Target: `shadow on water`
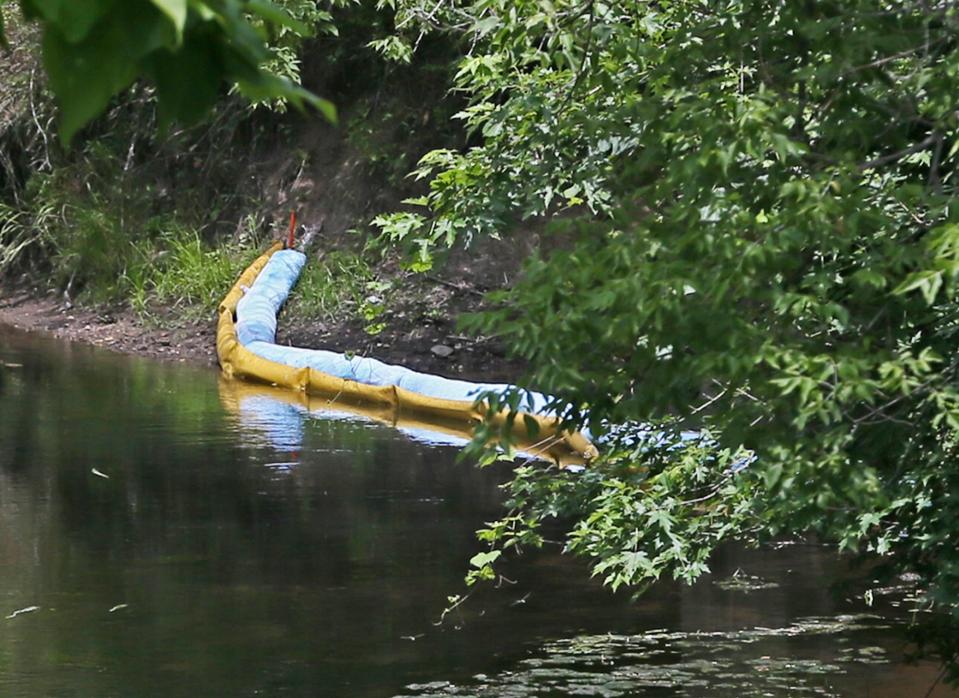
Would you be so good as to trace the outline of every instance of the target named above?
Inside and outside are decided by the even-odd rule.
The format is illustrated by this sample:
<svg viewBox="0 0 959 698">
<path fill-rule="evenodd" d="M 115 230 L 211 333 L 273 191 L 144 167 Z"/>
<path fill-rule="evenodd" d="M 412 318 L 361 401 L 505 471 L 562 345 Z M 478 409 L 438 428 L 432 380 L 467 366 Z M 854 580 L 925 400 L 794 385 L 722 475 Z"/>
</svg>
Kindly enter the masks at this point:
<svg viewBox="0 0 959 698">
<path fill-rule="evenodd" d="M 465 562 L 475 552 L 474 529 L 497 514 L 506 468 L 479 470 L 460 462 L 443 434 L 408 433 L 352 415 L 319 415 L 294 408 L 268 390 L 247 393 L 242 406 L 227 399 L 213 371 L 150 363 L 0 330 L 0 696 L 266 696 L 515 695 L 688 696 L 765 695 L 922 696 L 937 674 L 935 666 L 901 664 L 903 612 L 885 601 L 872 610 L 829 591 L 830 582 L 845 574 L 835 557 L 816 547 L 795 546 L 776 551 L 721 550 L 712 564 L 717 575 L 688 589 L 664 582 L 636 603 L 600 589 L 580 564 L 551 553 L 528 555 L 509 568 L 518 583 L 473 598 L 451 622 L 434 627 L 448 594 L 461 592 Z"/>
</svg>

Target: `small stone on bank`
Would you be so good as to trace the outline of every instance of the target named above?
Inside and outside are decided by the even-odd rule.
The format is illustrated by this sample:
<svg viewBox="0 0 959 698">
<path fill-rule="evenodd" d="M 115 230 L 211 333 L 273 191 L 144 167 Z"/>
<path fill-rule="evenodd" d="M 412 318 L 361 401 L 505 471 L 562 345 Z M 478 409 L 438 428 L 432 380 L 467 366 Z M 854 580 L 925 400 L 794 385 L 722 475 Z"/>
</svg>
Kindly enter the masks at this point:
<svg viewBox="0 0 959 698">
<path fill-rule="evenodd" d="M 454 353 L 454 349 L 446 345 L 438 344 L 432 347 L 430 351 L 435 355 L 442 358 L 446 358 Z"/>
</svg>

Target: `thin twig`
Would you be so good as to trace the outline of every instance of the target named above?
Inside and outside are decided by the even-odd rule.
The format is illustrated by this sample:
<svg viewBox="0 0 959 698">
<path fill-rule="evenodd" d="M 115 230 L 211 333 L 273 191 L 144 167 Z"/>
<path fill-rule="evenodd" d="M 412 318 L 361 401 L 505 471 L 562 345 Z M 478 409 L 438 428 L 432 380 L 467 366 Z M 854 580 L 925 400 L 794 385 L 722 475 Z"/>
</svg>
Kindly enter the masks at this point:
<svg viewBox="0 0 959 698">
<path fill-rule="evenodd" d="M 52 169 L 52 165 L 49 157 L 50 146 L 45 129 L 41 125 L 36 111 L 34 95 L 35 96 L 34 84 L 36 67 L 31 67 L 29 86 L 29 101 L 31 113 L 34 123 L 42 139 L 44 144 L 42 165 L 48 170 Z"/>
<path fill-rule="evenodd" d="M 315 238 L 323 229 L 325 222 L 325 217 L 320 219 L 319 223 L 316 225 L 307 229 L 305 233 L 300 239 L 298 246 L 300 250 L 307 253 Z"/>
<path fill-rule="evenodd" d="M 844 76 L 862 70 L 879 67 L 885 64 L 914 54 L 921 50 L 927 52 L 930 47 L 934 45 L 946 41 L 944 37 L 931 44 L 927 42 L 923 45 L 914 47 L 876 60 L 859 66 L 855 66 L 841 74 Z"/>
<path fill-rule="evenodd" d="M 944 138 L 942 132 L 936 132 L 936 144 L 932 161 L 930 167 L 928 184 L 936 193 L 940 193 L 942 187 L 939 172 L 944 144 Z"/>
<path fill-rule="evenodd" d="M 930 698 L 936 688 L 945 676 L 947 671 L 947 667 L 943 667 L 942 671 L 939 674 L 928 690 L 925 694 L 923 698 Z"/>
<path fill-rule="evenodd" d="M 432 624 L 435 626 L 441 626 L 445 620 L 445 617 L 451 612 L 456 609 L 471 597 L 472 591 L 463 596 L 452 605 L 444 609 L 441 614 L 440 619 Z"/>
<path fill-rule="evenodd" d="M 921 141 L 897 152 L 875 158 L 859 165 L 858 169 L 862 171 L 874 168 L 881 165 L 899 160 L 902 158 L 925 149 L 937 141 L 937 134 L 931 134 Z"/>
<path fill-rule="evenodd" d="M 590 0 L 587 10 L 589 17 L 587 28 L 586 44 L 584 48 L 582 60 L 579 68 L 574 77 L 573 83 L 568 93 L 565 101 L 565 105 L 570 104 L 583 75 L 586 73 L 586 65 L 592 50 L 592 40 L 595 17 L 595 4 L 593 0 Z"/>
<path fill-rule="evenodd" d="M 707 408 L 723 397 L 728 390 L 724 388 L 723 390 L 713 397 L 709 398 L 706 402 L 692 410 L 690 414 L 696 414 Z"/>
<path fill-rule="evenodd" d="M 454 283 L 432 275 L 428 275 L 426 278 L 434 282 L 462 292 L 466 292 L 471 293 L 479 297 L 485 296 L 484 292 L 469 287 Z"/>
<path fill-rule="evenodd" d="M 722 490 L 722 485 L 726 478 L 724 480 L 717 484 L 712 491 L 705 495 L 698 498 L 680 501 L 679 504 L 683 505 L 687 505 L 699 503 L 707 501 L 717 495 Z"/>
</svg>

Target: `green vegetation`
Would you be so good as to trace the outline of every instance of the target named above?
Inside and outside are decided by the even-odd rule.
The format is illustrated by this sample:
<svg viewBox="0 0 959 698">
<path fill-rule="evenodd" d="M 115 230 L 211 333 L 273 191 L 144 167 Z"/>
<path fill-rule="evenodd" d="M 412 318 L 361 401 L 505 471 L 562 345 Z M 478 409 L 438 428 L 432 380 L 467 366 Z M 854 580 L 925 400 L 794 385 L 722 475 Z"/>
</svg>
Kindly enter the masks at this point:
<svg viewBox="0 0 959 698">
<path fill-rule="evenodd" d="M 333 105 L 290 81 L 291 64 L 283 61 L 289 34 L 304 36 L 311 29 L 269 0 L 127 0 L 121 3 L 109 2 L 79 3 L 68 0 L 21 0 L 19 4 L 26 20 L 40 19 L 43 26 L 42 50 L 49 83 L 60 108 L 60 138 L 67 144 L 83 126 L 105 111 L 111 99 L 140 78 L 148 78 L 155 87 L 161 129 L 176 121 L 192 124 L 209 111 L 220 96 L 222 84 L 235 84 L 244 95 L 256 100 L 280 99 L 302 108 L 308 103 L 335 120 Z M 266 42 L 270 29 L 276 32 L 279 40 L 271 51 Z M 269 71 L 268 61 L 287 66 L 280 74 Z M 0 19 L 0 43 L 5 43 L 3 23 Z"/>
<path fill-rule="evenodd" d="M 287 102 L 276 95 L 249 103 L 224 91 L 210 119 L 192 128 L 163 133 L 163 102 L 149 84 L 139 83 L 84 130 L 84 139 L 61 151 L 48 129 L 55 113 L 52 95 L 33 87 L 29 26 L 7 7 L 7 33 L 18 41 L 11 64 L 3 66 L 14 78 L 0 90 L 0 99 L 18 106 L 0 126 L 5 179 L 0 180 L 0 275 L 10 277 L 26 271 L 33 282 L 64 294 L 67 301 L 129 305 L 145 320 L 171 322 L 208 318 L 241 269 L 277 234 L 275 205 L 265 198 L 275 195 L 257 175 L 257 158 L 270 150 L 282 131 Z M 324 252 L 325 265 L 309 267 L 291 311 L 305 319 L 331 319 L 336 313 L 360 319 L 373 334 L 383 329 L 383 282 L 376 279 L 370 254 L 354 251 L 352 240 Z M 296 20 L 272 30 L 266 45 L 270 56 L 263 68 L 297 82 L 301 79 L 299 51 L 309 35 L 336 36 L 330 12 L 303 0 L 286 0 L 276 5 Z M 377 113 L 375 123 L 368 103 L 349 123 L 394 154 L 390 177 L 400 177 L 405 154 L 395 140 L 394 125 Z M 371 140 L 357 149 L 369 170 L 380 173 L 382 161 Z M 282 167 L 301 173 L 310 166 L 311 153 L 297 149 Z M 366 64 L 354 59 L 351 69 L 378 61 L 371 49 Z M 366 43 L 356 28 L 348 41 Z M 399 127 L 409 130 L 408 115 Z"/>
<path fill-rule="evenodd" d="M 521 281 L 499 295 L 500 309 L 469 320 L 470 329 L 499 336 L 531 364 L 530 382 L 554 395 L 572 426 L 587 424 L 600 436 L 613 424 L 640 422 L 665 430 L 702 427 L 717 441 L 714 449 L 662 453 L 655 436 L 620 438 L 585 478 L 522 468 L 511 485 L 513 513 L 481 534 L 495 549 L 543 544 L 541 525 L 556 516 L 571 523 L 565 548 L 593 559 L 594 570 L 612 586 L 647 584 L 664 574 L 695 579 L 715 543 L 733 538 L 757 541 L 782 534 L 815 534 L 844 548 L 879 555 L 888 573 L 915 571 L 929 587 L 929 603 L 959 625 L 959 492 L 956 318 L 959 314 L 959 216 L 953 201 L 959 132 L 954 98 L 959 81 L 959 15 L 953 7 L 872 0 L 847 3 L 691 2 L 645 5 L 628 2 L 499 2 L 434 4 L 411 0 L 396 4 L 410 42 L 421 32 L 449 32 L 470 47 L 459 64 L 455 87 L 470 97 L 461 119 L 481 139 L 465 152 L 435 151 L 424 157 L 416 175 L 430 180 L 424 213 L 403 212 L 377 220 L 386 236 L 409 247 L 414 263 L 428 267 L 431 248 L 486 234 L 509 234 L 523 218 L 558 218 L 552 229 L 562 243 L 528 260 Z M 728 467 L 744 448 L 757 462 L 736 476 Z M 956 629 L 942 633 L 944 655 L 955 657 Z"/>
<path fill-rule="evenodd" d="M 782 535 L 812 535 L 880 561 L 879 575 L 917 574 L 939 627 L 920 636 L 951 662 L 951 678 L 959 681 L 959 468 L 955 459 L 959 432 L 959 216 L 954 201 L 959 150 L 959 11 L 952 7 L 886 0 L 781 3 L 764 0 L 685 0 L 647 5 L 625 0 L 493 0 L 471 1 L 389 0 L 370 7 L 342 8 L 334 23 L 362 17 L 378 34 L 367 43 L 401 66 L 436 40 L 458 51 L 451 89 L 467 101 L 456 117 L 467 133 L 467 146 L 437 148 L 423 156 L 413 175 L 428 187 L 405 208 L 373 219 L 382 239 L 405 249 L 411 270 L 431 269 L 437 251 L 481 237 L 510 235 L 532 223 L 549 226 L 543 248 L 526 261 L 521 279 L 493 297 L 499 307 L 466 320 L 466 329 L 500 338 L 531 367 L 527 382 L 552 395 L 570 427 L 588 427 L 606 442 L 603 458 L 582 475 L 524 466 L 507 486 L 511 512 L 479 533 L 491 550 L 475 559 L 470 581 L 493 578 L 503 551 L 544 544 L 543 525 L 557 517 L 567 525 L 566 551 L 585 556 L 608 585 L 642 587 L 665 575 L 691 580 L 706 571 L 709 554 L 720 542 L 737 539 L 755 543 Z M 204 72 L 205 97 L 178 103 L 163 81 L 176 72 L 180 44 L 201 52 L 247 30 L 238 2 L 222 1 L 209 19 L 201 9 L 213 3 L 190 3 L 187 16 L 150 11 L 173 63 L 157 63 L 113 45 L 95 47 L 118 65 L 115 79 L 79 104 L 58 83 L 60 38 L 46 51 L 51 83 L 63 109 L 61 132 L 67 137 L 144 69 L 158 84 L 159 123 L 200 114 L 224 78 L 250 81 L 218 64 Z M 87 279 L 116 274 L 118 261 L 98 252 L 109 231 L 129 230 L 95 201 L 58 255 L 84 266 Z M 41 196 L 7 219 L 2 245 L 8 251 L 25 249 L 24 221 L 56 218 Z M 306 279 L 318 313 L 338 303 L 323 296 L 337 273 L 335 265 Z M 60 4 L 23 0 L 54 37 L 66 38 L 64 18 L 42 8 Z M 374 277 L 352 263 L 346 284 L 355 300 Z M 92 20 L 119 29 L 134 16 L 103 10 Z M 354 124 L 351 134 L 359 149 L 375 150 L 376 141 Z M 288 26 L 262 3 L 244 3 L 241 8 Z M 495 403 L 518 407 L 521 394 L 493 397 Z M 244 66 L 263 52 L 249 44 Z M 82 55 L 91 22 L 74 46 Z M 683 440 L 681 429 L 697 429 L 702 437 Z"/>
<path fill-rule="evenodd" d="M 378 313 L 370 308 L 380 305 L 367 300 L 378 290 L 382 290 L 381 282 L 377 282 L 369 260 L 364 254 L 345 250 L 335 250 L 323 256 L 319 263 L 307 266 L 298 282 L 296 295 L 290 300 L 287 310 L 292 314 L 303 319 L 332 320 L 343 314 L 359 314 L 363 319 L 372 320 Z"/>
<path fill-rule="evenodd" d="M 162 97 L 148 81 L 138 81 L 86 127 L 71 148 L 60 148 L 52 128 L 67 112 L 35 74 L 38 35 L 10 4 L 4 9 L 7 33 L 16 44 L 1 68 L 12 76 L 0 86 L 0 104 L 13 105 L 0 126 L 0 277 L 17 278 L 25 271 L 31 283 L 65 294 L 67 300 L 127 305 L 148 321 L 207 318 L 245 263 L 279 232 L 289 204 L 279 203 L 302 176 L 319 167 L 309 143 L 295 148 L 286 141 L 305 120 L 301 113 L 287 114 L 288 99 L 273 94 L 249 102 L 225 85 L 209 119 L 190 128 L 166 129 Z M 423 128 L 425 121 L 444 118 L 448 108 L 442 100 L 423 111 L 422 104 L 406 95 L 385 92 L 383 86 L 390 69 L 365 45 L 388 17 L 360 7 L 332 22 L 332 13 L 344 3 L 331 3 L 326 9 L 306 0 L 283 0 L 274 4 L 294 21 L 270 28 L 256 12 L 245 16 L 266 37 L 263 70 L 299 83 L 304 42 L 330 47 L 334 66 L 323 64 L 324 79 L 355 93 L 344 134 L 353 151 L 332 165 L 359 170 L 365 178 L 400 186 L 420 131 L 432 143 L 445 127 Z M 306 319 L 357 318 L 371 335 L 382 331 L 388 286 L 373 269 L 382 257 L 348 235 L 322 246 L 323 266 L 310 265 L 290 313 Z M 445 71 L 441 62 L 411 67 L 438 78 Z M 433 91 L 442 98 L 442 83 Z"/>
<path fill-rule="evenodd" d="M 49 174 L 35 174 L 17 204 L 3 204 L 0 213 L 0 248 L 5 252 L 0 272 L 16 263 L 19 269 L 31 269 L 33 275 L 46 279 L 48 284 L 89 303 L 127 302 L 144 317 L 154 317 L 156 306 L 171 306 L 190 317 L 210 316 L 223 295 L 247 263 L 258 253 L 257 243 L 213 249 L 201 239 L 196 227 L 172 212 L 157 210 L 152 189 L 138 191 L 137 183 L 124 177 L 120 162 L 107 149 L 93 145 L 80 152 L 71 164 L 59 167 Z"/>
<path fill-rule="evenodd" d="M 222 299 L 225 290 L 232 286 L 239 274 L 262 250 L 254 247 L 244 248 L 210 247 L 203 243 L 196 233 L 179 231 L 161 240 L 160 251 L 153 250 L 150 256 L 155 262 L 138 268 L 141 291 L 137 291 L 135 298 L 152 298 L 181 312 L 210 317 Z M 144 301 L 142 308 L 148 312 L 149 304 Z"/>
</svg>

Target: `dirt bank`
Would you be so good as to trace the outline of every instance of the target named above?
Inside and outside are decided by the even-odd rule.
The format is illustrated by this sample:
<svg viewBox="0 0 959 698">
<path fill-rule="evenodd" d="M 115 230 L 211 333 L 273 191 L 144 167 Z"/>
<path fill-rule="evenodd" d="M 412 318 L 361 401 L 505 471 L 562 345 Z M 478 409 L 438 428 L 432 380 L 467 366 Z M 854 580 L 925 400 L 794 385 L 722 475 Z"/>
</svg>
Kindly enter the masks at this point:
<svg viewBox="0 0 959 698">
<path fill-rule="evenodd" d="M 473 287 L 436 278 L 420 277 L 409 281 L 404 292 L 391 306 L 382 332 L 373 336 L 365 330 L 362 322 L 353 317 L 334 322 L 306 321 L 288 313 L 281 314 L 277 342 L 283 344 L 347 352 L 445 376 L 481 381 L 516 381 L 523 375 L 523 364 L 507 358 L 501 346 L 493 340 L 466 337 L 457 332 L 455 319 L 461 313 L 476 308 L 479 292 Z M 217 366 L 215 347 L 215 317 L 199 322 L 158 324 L 145 322 L 130 310 L 120 307 L 87 307 L 63 303 L 63 299 L 29 288 L 0 287 L 0 324 L 49 335 L 59 339 L 92 345 L 123 353 L 163 360 Z M 174 317 L 172 309 L 166 315 Z"/>
<path fill-rule="evenodd" d="M 457 330 L 457 319 L 461 314 L 477 310 L 481 303 L 481 293 L 464 281 L 454 282 L 416 275 L 404 280 L 403 288 L 394 292 L 383 320 L 384 329 L 373 336 L 367 332 L 362 321 L 354 316 L 333 322 L 304 322 L 287 313 L 281 314 L 277 338 L 278 344 L 325 349 L 370 357 L 419 371 L 475 381 L 514 382 L 523 377 L 524 364 L 507 356 L 504 347 L 494 339 L 470 337 Z"/>
<path fill-rule="evenodd" d="M 0 288 L 0 323 L 27 331 L 43 333 L 59 339 L 93 345 L 120 352 L 170 361 L 186 362 L 216 366 L 214 322 L 181 325 L 174 328 L 150 327 L 139 321 L 130 310 L 71 306 L 54 297 L 40 295 L 28 289 Z"/>
</svg>

